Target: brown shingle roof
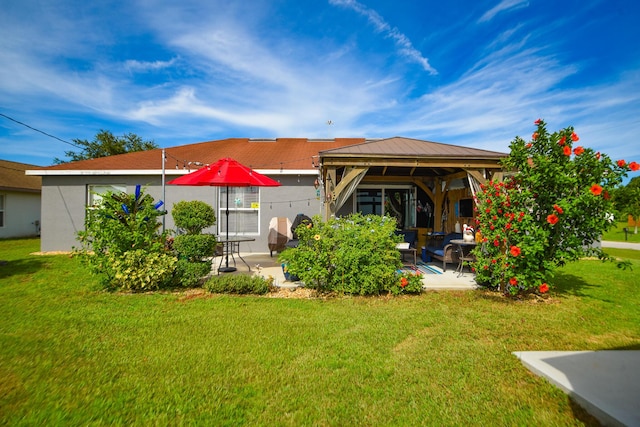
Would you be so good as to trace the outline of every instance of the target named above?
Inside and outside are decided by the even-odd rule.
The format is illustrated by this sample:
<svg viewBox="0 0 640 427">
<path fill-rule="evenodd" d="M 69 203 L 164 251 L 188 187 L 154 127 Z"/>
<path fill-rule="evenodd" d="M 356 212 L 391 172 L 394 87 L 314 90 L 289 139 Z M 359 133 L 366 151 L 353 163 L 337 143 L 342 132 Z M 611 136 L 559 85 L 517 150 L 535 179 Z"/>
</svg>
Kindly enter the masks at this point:
<svg viewBox="0 0 640 427">
<path fill-rule="evenodd" d="M 187 162 L 199 162 L 203 164 L 210 164 L 222 158 L 230 157 L 249 167 L 256 169 L 313 169 L 312 159 L 317 157 L 320 151 L 357 144 L 365 142 L 365 138 L 339 138 L 328 140 L 311 140 L 304 138 L 293 138 L 263 139 L 232 138 L 165 148 L 167 159 L 166 168 L 171 169 L 177 167 L 181 169 L 189 166 Z M 162 158 L 161 149 L 137 152 L 69 163 L 42 168 L 33 167 L 33 169 L 52 171 L 60 170 L 158 170 L 162 168 Z"/>
<path fill-rule="evenodd" d="M 318 140 L 303 138 L 254 139 L 234 138 L 183 145 L 165 149 L 167 159 L 165 169 L 197 169 L 199 164 L 210 164 L 222 158 L 230 157 L 251 168 L 260 169 L 304 170 L 313 169 L 312 161 L 318 164 L 318 154 L 340 157 L 362 156 L 383 157 L 436 157 L 488 159 L 497 159 L 507 156 L 503 153 L 408 138 L 395 137 L 379 140 L 367 140 L 363 138 L 342 138 Z M 32 168 L 47 171 L 64 171 L 143 170 L 156 171 L 162 169 L 162 158 L 161 149 L 156 149 L 81 161 L 41 168 Z"/>
<path fill-rule="evenodd" d="M 29 176 L 25 175 L 25 170 L 37 168 L 37 166 L 21 163 L 3 160 L 0 160 L 0 190 L 9 191 L 41 192 L 41 177 L 37 176 Z"/>
</svg>

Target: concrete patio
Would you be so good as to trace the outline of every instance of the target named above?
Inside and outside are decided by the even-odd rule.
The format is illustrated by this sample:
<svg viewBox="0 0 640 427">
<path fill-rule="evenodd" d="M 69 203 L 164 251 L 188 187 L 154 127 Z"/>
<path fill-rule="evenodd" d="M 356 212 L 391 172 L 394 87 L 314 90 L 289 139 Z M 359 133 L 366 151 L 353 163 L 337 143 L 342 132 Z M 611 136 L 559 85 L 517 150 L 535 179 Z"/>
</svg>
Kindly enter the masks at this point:
<svg viewBox="0 0 640 427">
<path fill-rule="evenodd" d="M 241 253 L 241 257 L 245 260 L 251 271 L 236 254 L 235 259 L 235 267 L 237 267 L 237 271 L 233 273 L 219 273 L 222 274 L 259 274 L 265 277 L 273 277 L 276 286 L 288 287 L 292 287 L 296 286 L 296 282 L 286 281 L 281 265 L 278 261 L 277 253 L 272 256 L 268 253 Z M 442 272 L 442 265 L 440 262 L 427 264 L 432 268 L 442 274 L 423 274 L 424 289 L 429 290 L 469 290 L 476 289 L 477 285 L 474 280 L 475 276 L 468 268 L 465 268 L 463 274 L 459 275 L 455 270 L 457 265 L 448 263 L 446 272 Z M 217 274 L 217 269 L 220 264 L 221 258 L 216 256 L 213 263 L 214 271 Z M 233 258 L 229 257 L 229 264 L 234 267 Z"/>
</svg>

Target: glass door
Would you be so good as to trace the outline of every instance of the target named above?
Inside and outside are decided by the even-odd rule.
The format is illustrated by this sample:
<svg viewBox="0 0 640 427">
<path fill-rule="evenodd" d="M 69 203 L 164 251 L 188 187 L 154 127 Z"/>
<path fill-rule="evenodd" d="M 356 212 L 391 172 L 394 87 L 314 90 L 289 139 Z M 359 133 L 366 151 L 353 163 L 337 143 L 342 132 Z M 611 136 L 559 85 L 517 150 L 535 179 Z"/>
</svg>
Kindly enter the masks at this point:
<svg viewBox="0 0 640 427">
<path fill-rule="evenodd" d="M 356 189 L 355 211 L 365 214 L 387 215 L 396 219 L 398 229 L 404 229 L 411 228 L 416 226 L 416 193 L 415 188 L 406 186 L 385 186 L 379 187 L 363 186 Z"/>
<path fill-rule="evenodd" d="M 365 215 L 368 214 L 383 215 L 382 206 L 382 189 L 372 189 L 360 188 L 356 190 L 356 212 L 359 212 Z"/>
</svg>

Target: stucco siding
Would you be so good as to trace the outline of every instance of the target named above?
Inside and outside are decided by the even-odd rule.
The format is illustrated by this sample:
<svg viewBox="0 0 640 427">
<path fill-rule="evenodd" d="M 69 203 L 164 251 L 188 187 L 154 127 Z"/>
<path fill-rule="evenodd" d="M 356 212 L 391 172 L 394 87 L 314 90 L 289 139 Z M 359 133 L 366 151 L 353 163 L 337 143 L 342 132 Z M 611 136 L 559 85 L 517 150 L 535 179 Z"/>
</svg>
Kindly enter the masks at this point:
<svg viewBox="0 0 640 427">
<path fill-rule="evenodd" d="M 36 236 L 38 232 L 38 224 L 40 220 L 41 198 L 39 193 L 15 192 L 7 191 L 0 192 L 4 197 L 4 223 L 0 230 L 0 238 L 11 238 Z"/>
<path fill-rule="evenodd" d="M 42 230 L 41 251 L 67 251 L 78 245 L 76 238 L 78 231 L 83 230 L 89 185 L 125 185 L 128 193 L 133 193 L 137 184 L 146 185 L 146 192 L 156 200 L 164 200 L 166 209 L 170 212 L 164 217 L 164 227 L 168 230 L 175 230 L 175 225 L 170 213 L 175 203 L 184 200 L 201 200 L 216 208 L 217 224 L 204 232 L 218 234 L 218 224 L 225 219 L 224 213 L 217 212 L 219 189 L 215 187 L 199 187 L 166 185 L 163 193 L 161 176 L 44 176 L 42 190 Z M 258 253 L 268 252 L 268 242 L 269 222 L 272 217 L 288 217 L 292 222 L 298 212 L 311 216 L 321 213 L 321 202 L 313 185 L 316 175 L 306 175 L 298 176 L 282 175 L 272 177 L 281 181 L 282 187 L 265 187 L 260 189 L 259 234 L 249 236 L 255 238 L 255 242 L 243 243 L 241 247 L 242 251 Z"/>
</svg>

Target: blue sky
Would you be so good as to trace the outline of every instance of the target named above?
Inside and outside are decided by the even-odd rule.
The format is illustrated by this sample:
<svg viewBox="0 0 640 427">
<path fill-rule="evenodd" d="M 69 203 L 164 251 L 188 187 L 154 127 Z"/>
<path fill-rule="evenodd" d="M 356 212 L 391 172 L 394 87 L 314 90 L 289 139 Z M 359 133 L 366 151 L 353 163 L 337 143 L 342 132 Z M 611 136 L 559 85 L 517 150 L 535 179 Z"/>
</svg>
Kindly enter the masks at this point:
<svg viewBox="0 0 640 427">
<path fill-rule="evenodd" d="M 403 136 L 506 152 L 514 136 L 530 137 L 537 117 L 545 118 L 551 131 L 574 125 L 583 145 L 608 153 L 613 159 L 640 160 L 640 4 L 635 0 L 411 0 L 390 2 L 383 0 L 251 0 L 234 2 L 213 0 L 92 2 L 73 0 L 4 0 L 0 17 L 0 113 L 67 141 L 93 138 L 101 128 L 119 135 L 132 132 L 163 147 L 231 137 L 271 138 L 278 137 L 380 137 Z M 75 148 L 0 116 L 0 159 L 45 165 Z"/>
</svg>

